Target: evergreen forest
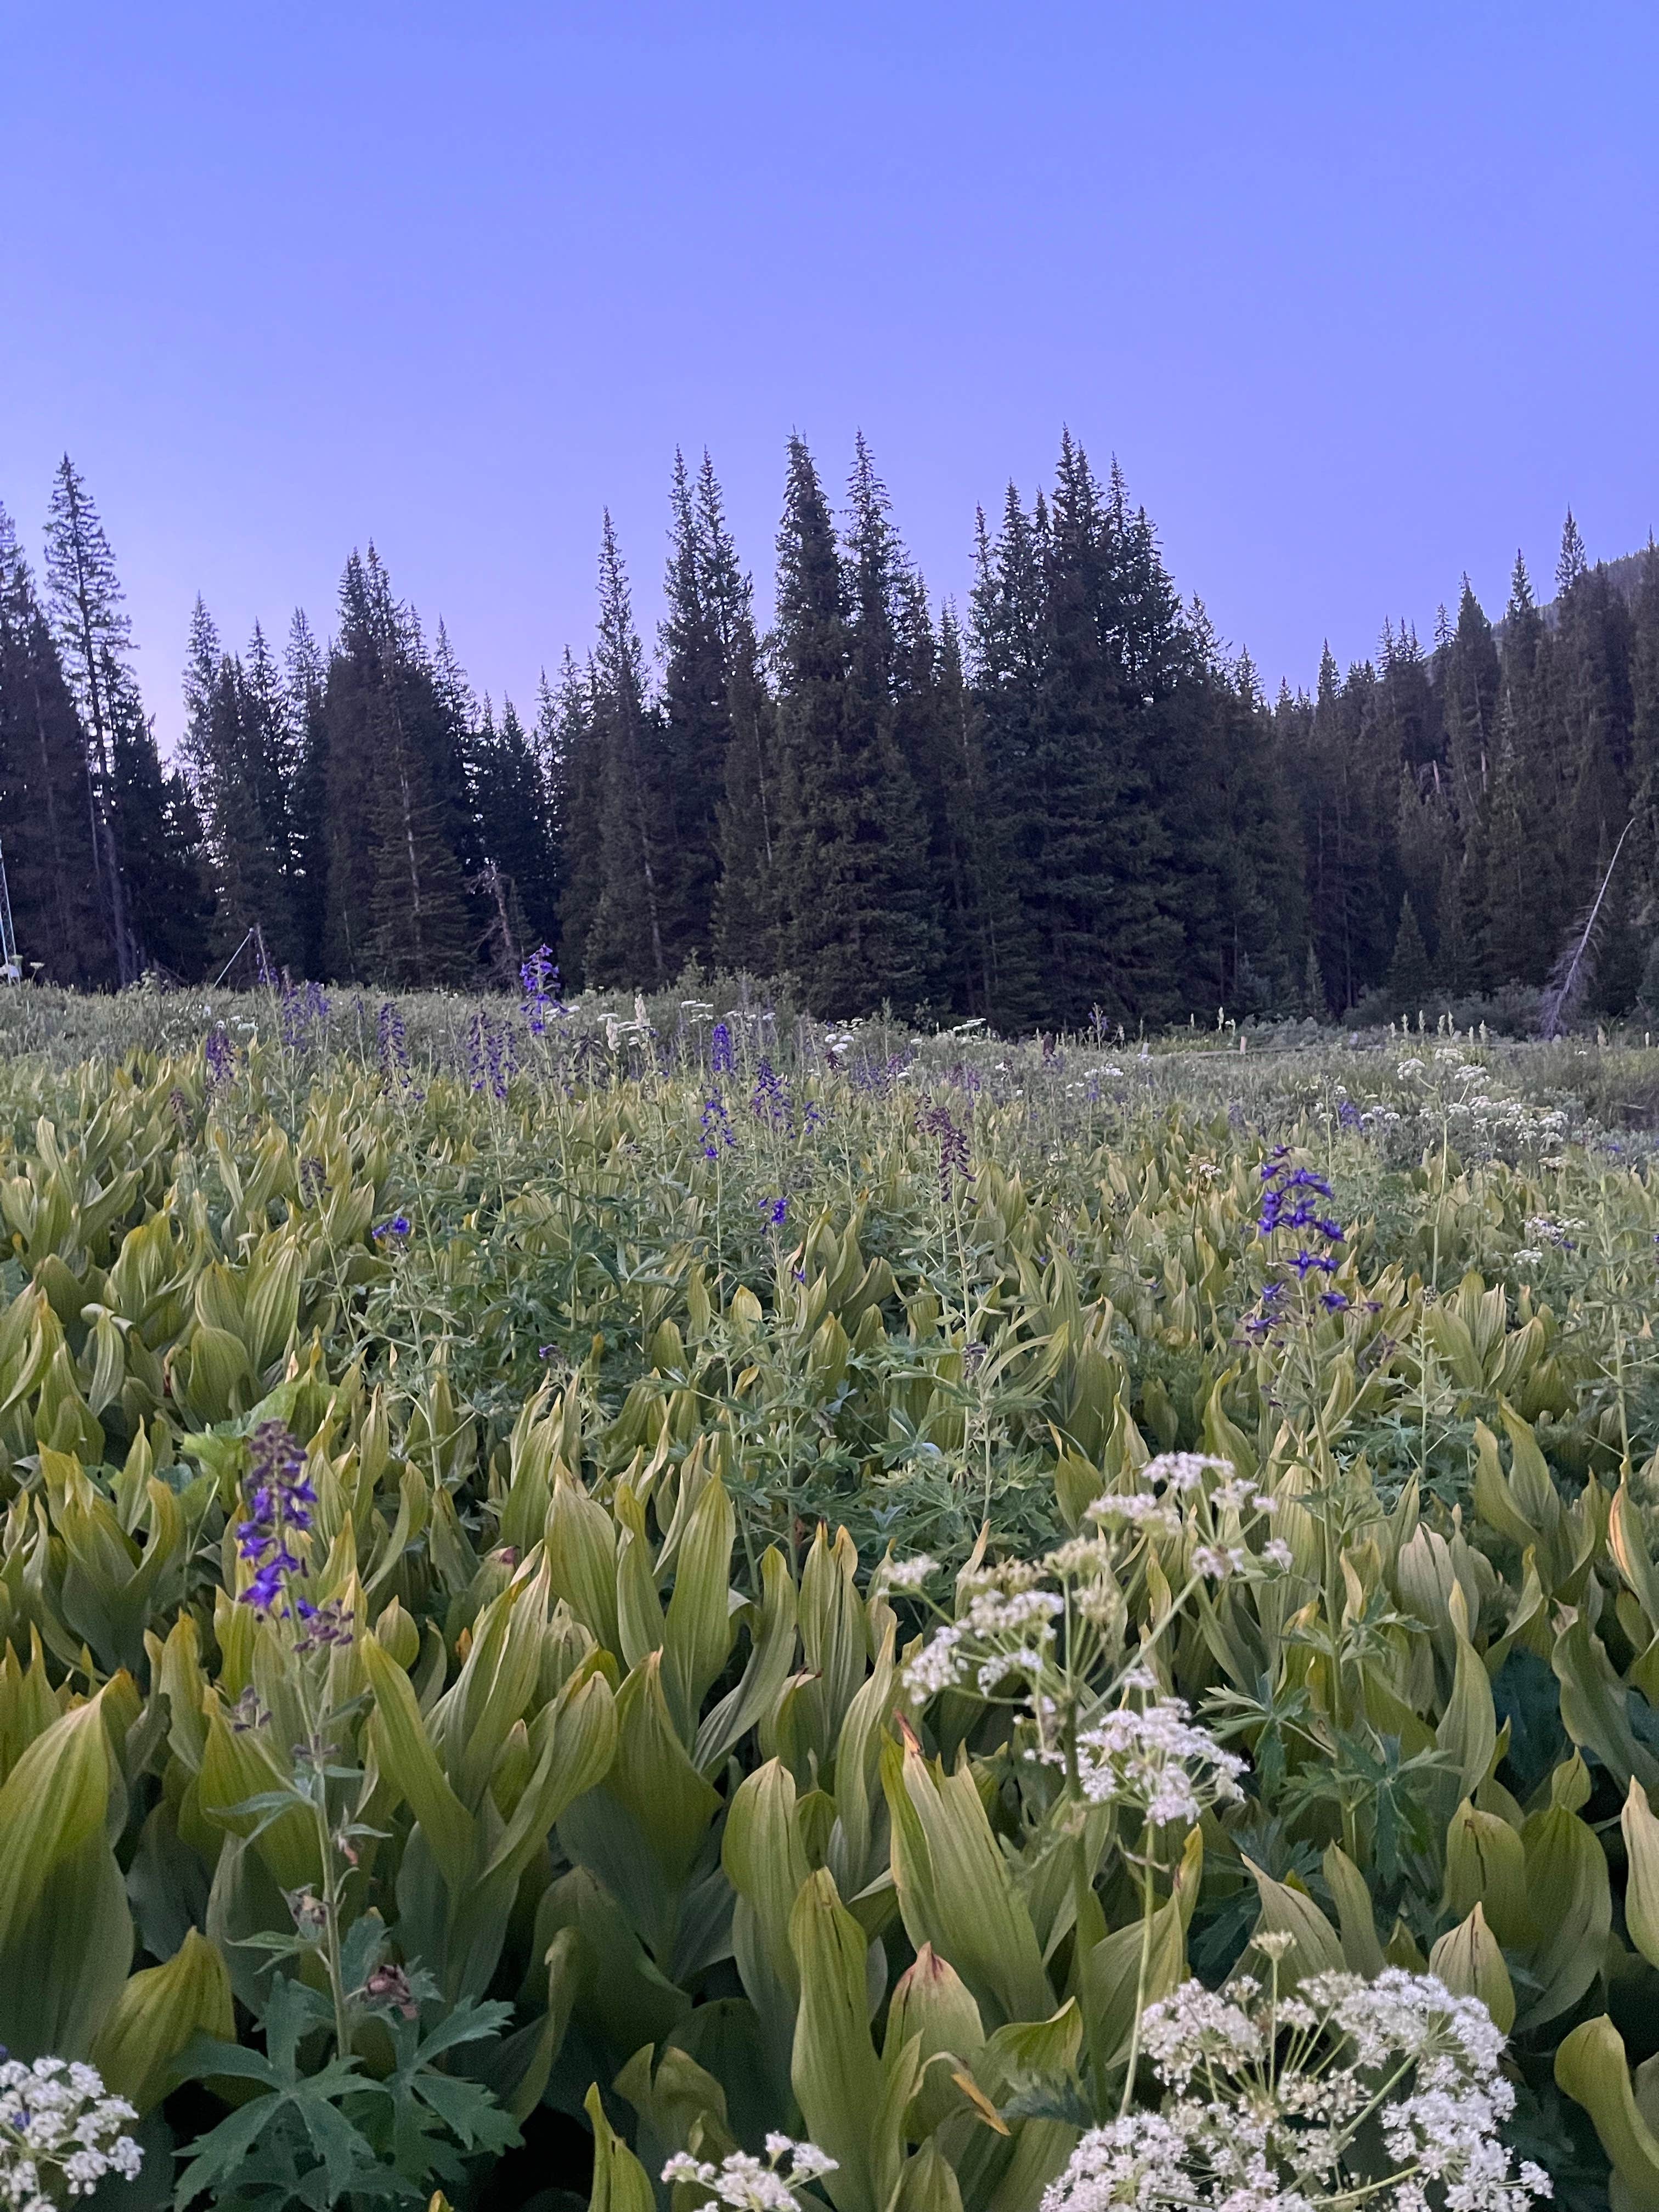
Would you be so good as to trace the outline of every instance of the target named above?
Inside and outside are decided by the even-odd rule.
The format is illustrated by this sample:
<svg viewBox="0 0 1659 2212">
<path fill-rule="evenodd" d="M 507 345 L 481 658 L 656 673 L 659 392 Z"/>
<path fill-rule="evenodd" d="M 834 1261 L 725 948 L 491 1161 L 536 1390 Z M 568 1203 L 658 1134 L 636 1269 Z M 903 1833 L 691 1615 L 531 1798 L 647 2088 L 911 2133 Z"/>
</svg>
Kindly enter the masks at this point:
<svg viewBox="0 0 1659 2212">
<path fill-rule="evenodd" d="M 816 1013 L 840 1019 L 887 1004 L 905 1019 L 983 1019 L 1000 1030 L 1145 1029 L 1230 1014 L 1376 1018 L 1431 1005 L 1526 1008 L 1595 906 L 1593 954 L 1576 975 L 1584 1013 L 1617 1017 L 1659 994 L 1659 549 L 1592 566 L 1571 514 L 1547 600 L 1517 555 L 1507 605 L 1495 622 L 1464 581 L 1425 647 L 1412 623 L 1384 623 L 1376 658 L 1341 670 L 1327 649 L 1312 689 L 1267 696 L 1247 652 L 1233 654 L 1168 574 L 1153 525 L 1113 465 L 1103 482 L 1067 434 L 1051 486 L 979 515 L 967 609 L 931 600 L 863 438 L 839 494 L 799 437 L 788 443 L 770 629 L 763 629 L 710 461 L 674 464 L 665 615 L 652 653 L 633 611 L 628 565 L 607 515 L 600 543 L 597 633 L 544 674 L 532 712 L 475 692 L 441 622 L 429 634 L 372 545 L 348 559 L 329 625 L 305 615 L 233 652 L 198 598 L 185 646 L 185 734 L 176 761 L 163 758 L 141 696 L 117 566 L 90 490 L 67 456 L 52 484 L 39 571 L 0 508 L 0 832 L 22 972 L 77 988 L 307 977 L 404 989 L 505 985 L 545 945 L 570 990 L 652 990 L 713 971 L 787 977 Z"/>
</svg>

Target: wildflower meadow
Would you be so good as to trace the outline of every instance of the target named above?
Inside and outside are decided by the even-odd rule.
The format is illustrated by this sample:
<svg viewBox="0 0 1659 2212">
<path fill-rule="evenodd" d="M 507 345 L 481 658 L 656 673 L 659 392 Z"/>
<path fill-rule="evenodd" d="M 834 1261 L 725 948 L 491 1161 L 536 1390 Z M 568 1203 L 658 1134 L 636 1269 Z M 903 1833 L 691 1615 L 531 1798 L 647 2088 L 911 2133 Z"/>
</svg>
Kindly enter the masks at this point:
<svg viewBox="0 0 1659 2212">
<path fill-rule="evenodd" d="M 1659 1059 L 1641 1036 L 1530 1045 L 1452 1030 L 1197 1028 L 1143 1042 L 1109 1025 L 1035 1040 L 815 1020 L 752 986 L 568 1001 L 545 955 L 512 997 L 131 991 L 100 1002 L 20 985 L 0 1006 L 0 2205 L 526 2207 L 545 2212 L 1088 2212 L 1171 2206 L 1240 2212 L 1493 2212 L 1659 2207 Z"/>
</svg>

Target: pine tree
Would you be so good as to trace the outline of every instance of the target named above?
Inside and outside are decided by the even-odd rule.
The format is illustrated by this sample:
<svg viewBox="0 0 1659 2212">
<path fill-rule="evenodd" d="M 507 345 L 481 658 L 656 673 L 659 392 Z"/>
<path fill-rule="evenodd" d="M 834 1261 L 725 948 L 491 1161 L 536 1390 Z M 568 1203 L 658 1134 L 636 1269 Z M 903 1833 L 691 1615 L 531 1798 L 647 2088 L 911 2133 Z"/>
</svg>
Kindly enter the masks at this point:
<svg viewBox="0 0 1659 2212">
<path fill-rule="evenodd" d="M 131 641 L 130 626 L 106 532 L 83 482 L 65 453 L 55 477 L 47 525 L 46 567 L 48 605 L 67 683 L 81 718 L 87 744 L 86 798 L 99 889 L 118 981 L 124 986 L 136 981 L 143 966 L 143 950 L 130 920 L 115 800 L 116 690 L 125 678 Z"/>
<path fill-rule="evenodd" d="M 112 759 L 112 807 L 120 833 L 124 907 L 133 946 L 144 968 L 157 970 L 177 982 L 197 982 L 206 975 L 214 915 L 213 892 L 204 861 L 203 829 L 186 778 L 161 764 L 153 731 L 129 672 L 106 659 L 101 672 L 108 714 Z"/>
<path fill-rule="evenodd" d="M 1328 1012 L 1322 973 L 1318 1004 L 1309 1003 L 1305 951 L 1310 950 L 1301 823 L 1294 781 L 1281 772 L 1276 733 L 1248 653 L 1226 665 L 1200 606 L 1194 609 L 1192 625 L 1196 668 L 1199 757 L 1190 771 L 1193 790 L 1168 817 L 1172 834 L 1190 840 L 1197 866 L 1188 873 L 1187 942 L 1176 981 L 1186 1006 L 1195 1014 L 1219 1005 L 1243 1006 L 1251 975 L 1280 1004 L 1293 1004 L 1299 996 L 1322 1019 Z"/>
<path fill-rule="evenodd" d="M 1431 991 L 1431 971 L 1427 949 L 1409 896 L 1401 898 L 1399 923 L 1385 986 L 1393 1011 L 1408 1018 L 1422 1010 Z"/>
<path fill-rule="evenodd" d="M 87 764 L 81 728 L 56 646 L 9 517 L 0 507 L 0 815 L 15 934 L 25 973 L 35 969 L 50 981 L 85 986 L 106 985 L 112 976 L 112 953 L 98 909 L 96 861 L 87 804 Z"/>
<path fill-rule="evenodd" d="M 1498 702 L 1501 673 L 1498 647 L 1492 629 L 1465 574 L 1462 580 L 1456 625 L 1436 656 L 1436 680 L 1441 694 L 1453 802 L 1466 839 L 1477 818 L 1486 795 L 1496 739 Z"/>
<path fill-rule="evenodd" d="M 1467 870 L 1449 849 L 1443 857 L 1435 908 L 1436 945 L 1433 970 L 1435 984 L 1448 998 L 1462 998 L 1479 987 L 1480 980 L 1479 949 L 1471 911 Z"/>
<path fill-rule="evenodd" d="M 680 453 L 677 451 L 671 499 L 672 526 L 666 584 L 666 612 L 659 633 L 663 659 L 662 738 L 667 851 L 673 857 L 660 890 L 665 963 L 675 973 L 689 957 L 706 957 L 711 948 L 720 870 L 720 814 L 733 731 L 733 678 L 715 572 L 725 546 L 711 540 L 710 530 L 724 533 L 719 495 L 707 453 L 702 462 L 708 498 L 699 499 Z"/>
<path fill-rule="evenodd" d="M 1041 499 L 1028 519 L 1013 483 L 1006 489 L 1000 530 L 993 540 L 982 509 L 976 515 L 975 581 L 970 602 L 969 648 L 974 740 L 981 767 L 983 799 L 977 866 L 982 890 L 984 920 L 980 949 L 984 1009 L 1000 1024 L 1016 1026 L 1042 1004 L 1043 985 L 1038 955 L 1036 916 L 1024 895 L 1035 881 L 1045 830 L 1030 803 L 1029 778 L 1036 770 L 1042 725 L 1043 577 L 1046 510 Z"/>
<path fill-rule="evenodd" d="M 1533 897 L 1538 874 L 1535 842 L 1531 833 L 1532 803 L 1523 760 L 1516 737 L 1512 702 L 1507 691 L 1501 707 L 1497 758 L 1489 801 L 1478 841 L 1471 848 L 1471 869 L 1478 877 L 1480 962 L 1488 981 L 1496 988 L 1511 981 L 1541 984 L 1555 957 L 1557 939 L 1539 930 Z"/>
<path fill-rule="evenodd" d="M 594 673 L 592 663 L 580 668 L 567 647 L 556 690 L 543 681 L 538 721 L 559 888 L 559 945 L 562 972 L 572 988 L 587 987 L 586 948 L 599 902 L 602 869 L 599 837 L 601 767 L 594 714 Z"/>
<path fill-rule="evenodd" d="M 663 805 L 659 731 L 647 700 L 643 651 L 634 623 L 629 587 L 609 511 L 605 514 L 600 564 L 600 623 L 594 662 L 593 711 L 598 768 L 598 889 L 583 953 L 585 979 L 595 988 L 660 987 L 669 979 L 663 923 L 663 889 L 680 864 Z"/>
<path fill-rule="evenodd" d="M 225 655 L 218 630 L 198 592 L 194 604 L 188 633 L 183 686 L 186 720 L 180 750 L 183 766 L 199 809 L 204 817 L 211 813 L 213 787 L 218 774 L 212 725 L 215 697 Z"/>
<path fill-rule="evenodd" d="M 1322 1023 L 1328 1020 L 1330 1010 L 1325 985 L 1315 945 L 1310 939 L 1304 963 L 1302 986 L 1302 1005 L 1304 1012 Z"/>
<path fill-rule="evenodd" d="M 987 779 L 979 721 L 968 681 L 961 629 L 953 607 L 948 601 L 941 610 L 936 656 L 926 621 L 926 604 L 919 596 L 908 629 L 910 652 L 933 662 L 933 676 L 925 714 L 916 716 L 906 736 L 906 751 L 929 819 L 931 876 L 939 886 L 945 923 L 939 991 L 945 1005 L 958 1014 L 988 1017 L 991 1005 L 989 939 L 999 896 L 994 847 L 986 830 Z"/>
<path fill-rule="evenodd" d="M 780 801 L 775 706 L 762 669 L 750 578 L 739 563 L 709 458 L 705 453 L 696 490 L 697 530 L 708 601 L 714 613 L 726 678 L 730 718 L 716 833 L 718 871 L 711 927 L 715 958 L 735 970 L 762 975 L 775 974 L 781 963 L 782 908 L 775 851 Z"/>
<path fill-rule="evenodd" d="M 498 726 L 487 700 L 474 753 L 473 781 L 498 969 L 506 981 L 514 982 L 522 962 L 543 942 L 551 942 L 557 930 L 557 883 L 550 829 L 548 797 L 537 752 L 509 699 Z"/>
<path fill-rule="evenodd" d="M 324 975 L 328 880 L 326 665 L 302 610 L 295 610 L 283 660 L 287 712 L 297 752 L 290 810 L 295 876 L 293 912 L 301 969 L 309 976 Z"/>
<path fill-rule="evenodd" d="M 1589 565 L 1583 538 L 1570 506 L 1565 515 L 1556 574 L 1558 597 L 1565 598 L 1587 574 Z"/>
<path fill-rule="evenodd" d="M 1611 848 L 1630 817 L 1632 702 L 1631 689 L 1632 618 L 1624 594 L 1613 590 L 1606 568 L 1589 568 L 1576 524 L 1569 511 L 1558 571 L 1560 587 L 1554 624 L 1541 653 L 1540 688 L 1564 811 L 1556 818 L 1565 908 L 1574 913 L 1593 896 L 1597 882 L 1590 858 L 1603 842 Z"/>
<path fill-rule="evenodd" d="M 461 981 L 472 969 L 476 931 L 466 904 L 464 861 L 452 827 L 466 799 L 453 736 L 413 620 L 392 597 L 389 580 L 372 544 L 366 560 L 353 553 L 341 586 L 341 634 L 330 663 L 324 703 L 329 844 L 325 957 L 330 974 L 416 988 Z"/>
<path fill-rule="evenodd" d="M 296 918 L 303 894 L 300 834 L 295 810 L 304 735 L 291 714 L 286 688 L 260 624 L 256 621 L 243 665 L 242 708 L 244 746 L 263 846 L 262 864 L 269 867 L 272 880 L 264 931 L 271 959 L 284 966 L 303 964 L 303 935 Z"/>
<path fill-rule="evenodd" d="M 1396 799 L 1398 767 L 1390 774 L 1386 802 L 1380 782 L 1388 763 L 1377 762 L 1370 729 L 1373 673 L 1365 664 L 1354 667 L 1343 680 L 1328 644 L 1322 651 L 1316 698 L 1279 714 L 1282 780 L 1299 798 L 1310 928 L 1322 973 L 1339 1008 L 1349 1007 L 1383 978 L 1391 943 L 1386 917 L 1396 910 L 1398 893 L 1389 898 L 1393 842 L 1390 801 Z"/>
<path fill-rule="evenodd" d="M 908 1012 L 926 996 L 933 949 L 925 878 L 926 831 L 914 784 L 896 740 L 892 701 L 893 587 L 902 558 L 885 524 L 885 495 L 862 448 L 854 477 L 854 514 L 844 564 L 811 455 L 798 435 L 789 441 L 784 520 L 780 532 L 776 638 L 779 807 L 774 856 L 784 903 L 783 956 L 814 1012 L 835 1018 L 890 1001 Z"/>
<path fill-rule="evenodd" d="M 295 870 L 290 825 L 294 765 L 285 702 L 260 629 L 256 626 L 249 669 L 222 652 L 216 630 L 198 594 L 191 620 L 184 683 L 186 719 L 183 751 L 194 815 L 203 826 L 205 869 L 213 893 L 212 957 L 217 968 L 247 952 L 240 973 L 252 974 L 260 953 L 270 963 L 290 963 L 299 956 L 291 903 Z"/>
<path fill-rule="evenodd" d="M 1659 545 L 1650 534 L 1642 561 L 1633 605 L 1631 659 L 1632 724 L 1631 811 L 1633 821 L 1628 858 L 1635 885 L 1634 910 L 1638 923 L 1650 931 L 1659 913 Z"/>
</svg>

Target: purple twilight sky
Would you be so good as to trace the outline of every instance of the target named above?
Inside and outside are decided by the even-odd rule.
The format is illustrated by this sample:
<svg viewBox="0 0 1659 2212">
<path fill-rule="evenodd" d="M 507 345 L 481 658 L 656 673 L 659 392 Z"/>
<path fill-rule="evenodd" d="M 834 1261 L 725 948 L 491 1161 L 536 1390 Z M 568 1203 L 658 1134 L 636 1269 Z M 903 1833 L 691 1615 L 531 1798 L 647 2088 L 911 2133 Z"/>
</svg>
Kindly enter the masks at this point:
<svg viewBox="0 0 1659 2212">
<path fill-rule="evenodd" d="M 97 497 L 125 581 L 146 695 L 166 743 L 177 738 L 185 622 L 198 589 L 234 645 L 258 617 L 280 639 L 297 601 L 327 630 L 344 556 L 371 537 L 431 629 L 441 614 L 476 685 L 531 705 L 538 667 L 590 638 L 601 507 L 613 508 L 647 637 L 658 615 L 672 451 L 709 447 L 766 606 L 787 434 L 798 426 L 839 489 L 860 425 L 892 491 L 896 520 L 936 595 L 966 593 L 975 505 L 1048 477 L 1064 422 L 1103 472 L 1113 452 L 1157 523 L 1176 579 L 1276 683 L 1311 681 L 1324 635 L 1344 662 L 1370 652 L 1384 616 L 1414 619 L 1424 639 L 1464 567 L 1495 615 L 1517 543 L 1547 591 L 1569 501 L 1595 556 L 1630 550 L 1659 521 L 1659 13 L 1650 2 L 1117 5 L 1111 0 L 842 0 L 357 4 L 0 0 L 0 495 L 36 553 L 52 466 L 67 447 Z"/>
</svg>

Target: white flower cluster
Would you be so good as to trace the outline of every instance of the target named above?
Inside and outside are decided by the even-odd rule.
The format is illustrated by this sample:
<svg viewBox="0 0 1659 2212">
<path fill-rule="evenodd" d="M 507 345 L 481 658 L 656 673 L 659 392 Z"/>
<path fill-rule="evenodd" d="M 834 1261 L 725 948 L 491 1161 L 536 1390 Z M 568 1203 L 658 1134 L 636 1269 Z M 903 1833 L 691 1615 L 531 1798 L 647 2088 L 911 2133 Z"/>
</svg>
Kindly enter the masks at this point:
<svg viewBox="0 0 1659 2212">
<path fill-rule="evenodd" d="M 1029 1588 L 981 1589 L 953 1624 L 939 1628 L 906 1668 L 903 1680 L 914 1696 L 928 1696 L 965 1680 L 973 1663 L 970 1644 L 990 1648 L 975 1671 L 979 1690 L 987 1696 L 1010 1674 L 1040 1675 L 1051 1653 L 1054 1638 L 1054 1619 L 1064 1610 L 1063 1599 L 1049 1590 Z"/>
<path fill-rule="evenodd" d="M 21 2212 L 53 2212 L 52 2185 L 60 2182 L 70 2197 L 90 2195 L 102 2178 L 112 2172 L 129 2182 L 137 2178 L 143 2154 L 140 2146 L 124 2132 L 124 2124 L 137 2118 L 134 2107 L 121 2098 L 106 2096 L 102 2079 L 94 2067 L 48 2057 L 27 2065 L 15 2060 L 0 2062 L 0 2203 Z"/>
<path fill-rule="evenodd" d="M 1042 2212 L 1111 2212 L 1109 2208 L 1180 2206 L 1190 2212 L 1313 2212 L 1364 2201 L 1378 2212 L 1522 2212 L 1553 2191 L 1547 2176 L 1528 2161 L 1514 2172 L 1498 2130 L 1514 2109 L 1514 2092 L 1498 2070 L 1504 2039 L 1479 2001 L 1454 1996 L 1436 1978 L 1389 1968 L 1371 1983 L 1344 1972 L 1312 1977 L 1291 1999 L 1268 1998 L 1249 1976 L 1217 1995 L 1193 1981 L 1144 2014 L 1145 2047 L 1167 2093 L 1162 2111 L 1134 2112 L 1088 2134 L 1042 2200 Z"/>
<path fill-rule="evenodd" d="M 719 2167 L 682 2151 L 665 2164 L 660 2178 L 665 2184 L 693 2183 L 709 2191 L 711 2201 L 733 2208 L 733 2212 L 802 2212 L 794 2188 L 837 2170 L 838 2162 L 810 2142 L 797 2142 L 781 2133 L 766 2136 L 766 2162 L 740 2150 L 728 2154 Z M 789 2160 L 787 2174 L 781 2170 L 784 2160 Z"/>
<path fill-rule="evenodd" d="M 902 1560 L 885 1559 L 877 1570 L 874 1580 L 881 1589 L 902 1591 L 918 1591 L 938 1570 L 938 1561 L 927 1555 L 915 1555 Z"/>
<path fill-rule="evenodd" d="M 1206 1804 L 1242 1799 L 1239 1778 L 1246 1771 L 1246 1761 L 1224 1749 L 1206 1731 L 1192 1723 L 1188 1707 L 1180 1699 L 1160 1698 L 1139 1711 L 1125 1705 L 1078 1735 L 1078 1776 L 1084 1795 L 1095 1803 L 1123 1802 L 1138 1808 L 1151 1826 L 1195 1825 Z M 1132 1687 L 1147 1687 L 1149 1680 L 1137 1674 L 1128 1678 Z M 1060 1754 L 1045 1754 L 1052 1764 Z"/>
<path fill-rule="evenodd" d="M 1057 1618 L 1068 1619 L 1068 1666 L 1075 1657 L 1079 1625 L 1098 1631 L 1103 1640 L 1122 1626 L 1124 1564 L 1134 1543 L 1158 1537 L 1176 1538 L 1188 1528 L 1198 1540 L 1191 1558 L 1194 1573 L 1214 1579 L 1290 1566 L 1292 1554 L 1283 1541 L 1269 1542 L 1258 1555 L 1237 1540 L 1240 1528 L 1218 1529 L 1225 1516 L 1243 1522 L 1273 1513 L 1276 1500 L 1234 1472 L 1231 1461 L 1212 1454 L 1173 1451 L 1152 1457 L 1138 1470 L 1135 1490 L 1098 1496 L 1085 1510 L 1093 1531 L 1073 1538 L 1036 1563 L 1006 1562 L 965 1583 L 955 1621 L 938 1628 L 906 1665 L 903 1680 L 913 1697 L 925 1698 L 972 1680 L 987 1697 L 1012 1678 L 1024 1676 L 1041 1720 L 1044 1702 L 1036 1687 L 1055 1662 Z M 918 1590 L 936 1570 L 935 1560 L 885 1561 L 873 1578 L 877 1589 Z M 1054 1580 L 1064 1585 L 1064 1595 L 1038 1585 Z"/>
</svg>

